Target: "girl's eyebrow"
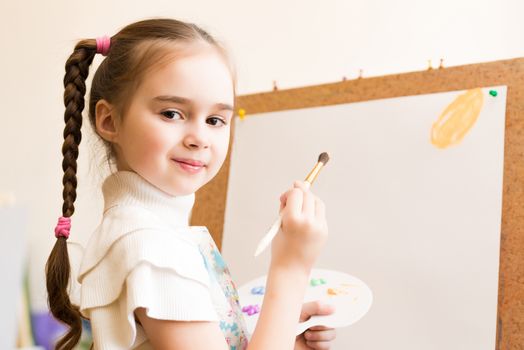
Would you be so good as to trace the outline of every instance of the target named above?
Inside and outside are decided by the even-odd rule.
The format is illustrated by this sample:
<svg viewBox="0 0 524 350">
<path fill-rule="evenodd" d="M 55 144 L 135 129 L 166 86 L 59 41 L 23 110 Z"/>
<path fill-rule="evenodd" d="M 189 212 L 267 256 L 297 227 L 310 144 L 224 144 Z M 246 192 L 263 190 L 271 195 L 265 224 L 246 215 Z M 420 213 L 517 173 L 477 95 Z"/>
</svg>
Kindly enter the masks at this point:
<svg viewBox="0 0 524 350">
<path fill-rule="evenodd" d="M 153 100 L 165 102 L 165 101 L 170 102 L 182 104 L 191 105 L 193 104 L 191 100 L 186 98 L 177 96 L 169 95 L 160 95 L 162 96 L 157 96 L 153 98 Z M 225 110 L 234 111 L 233 106 L 223 103 L 217 103 L 212 106 L 218 108 L 221 110 Z"/>
</svg>

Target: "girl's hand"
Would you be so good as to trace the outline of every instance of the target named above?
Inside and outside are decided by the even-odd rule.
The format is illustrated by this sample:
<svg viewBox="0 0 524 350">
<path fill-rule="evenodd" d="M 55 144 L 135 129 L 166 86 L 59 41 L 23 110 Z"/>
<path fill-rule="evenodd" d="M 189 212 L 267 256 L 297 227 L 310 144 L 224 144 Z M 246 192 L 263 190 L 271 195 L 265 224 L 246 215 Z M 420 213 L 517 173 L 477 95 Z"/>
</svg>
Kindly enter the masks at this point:
<svg viewBox="0 0 524 350">
<path fill-rule="evenodd" d="M 331 343 L 336 337 L 336 329 L 322 326 L 316 326 L 310 328 L 303 333 L 297 336 L 294 349 L 297 350 L 308 350 L 312 349 L 325 350 L 331 348 Z M 311 316 L 318 315 L 327 315 L 332 314 L 335 310 L 333 306 L 316 301 L 303 304 L 299 321 L 302 322 L 307 321 Z"/>
<path fill-rule="evenodd" d="M 282 215 L 282 224 L 281 231 L 277 234 L 272 243 L 272 254 L 271 265 L 288 268 L 302 272 L 308 275 L 327 238 L 328 230 L 325 214 L 325 204 L 309 190 L 308 184 L 303 181 L 295 181 L 293 188 L 282 194 L 280 198 L 281 203 L 280 207 L 280 211 Z"/>
</svg>

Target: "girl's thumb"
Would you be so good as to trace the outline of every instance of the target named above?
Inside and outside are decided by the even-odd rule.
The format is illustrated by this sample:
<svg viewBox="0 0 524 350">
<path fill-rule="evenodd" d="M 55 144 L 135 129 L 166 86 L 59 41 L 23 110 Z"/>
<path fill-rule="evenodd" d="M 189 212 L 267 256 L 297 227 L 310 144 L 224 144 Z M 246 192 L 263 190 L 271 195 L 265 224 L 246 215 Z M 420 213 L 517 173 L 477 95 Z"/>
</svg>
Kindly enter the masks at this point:
<svg viewBox="0 0 524 350">
<path fill-rule="evenodd" d="M 333 305 L 319 301 L 314 301 L 312 302 L 304 303 L 302 307 L 300 318 L 300 322 L 304 322 L 312 316 L 319 315 L 330 315 L 335 311 L 335 307 Z"/>
</svg>

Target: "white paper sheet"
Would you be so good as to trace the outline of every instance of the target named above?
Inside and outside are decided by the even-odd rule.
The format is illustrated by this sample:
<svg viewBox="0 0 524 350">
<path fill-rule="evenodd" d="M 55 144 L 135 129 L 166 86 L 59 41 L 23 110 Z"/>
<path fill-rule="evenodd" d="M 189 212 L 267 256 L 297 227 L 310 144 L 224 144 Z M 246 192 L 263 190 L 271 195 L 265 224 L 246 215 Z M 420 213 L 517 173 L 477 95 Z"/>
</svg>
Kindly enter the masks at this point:
<svg viewBox="0 0 524 350">
<path fill-rule="evenodd" d="M 492 350 L 495 346 L 502 188 L 506 87 L 482 88 L 483 105 L 478 117 L 458 144 L 442 149 L 432 144 L 430 136 L 433 125 L 444 111 L 463 91 L 458 91 L 253 115 L 237 121 L 231 164 L 226 211 L 223 250 L 233 275 L 239 285 L 266 273 L 270 255 L 269 249 L 255 260 L 252 256 L 257 243 L 278 215 L 279 197 L 297 179 L 303 180 L 323 151 L 329 152 L 332 158 L 311 189 L 326 202 L 330 236 L 316 267 L 343 271 L 364 280 L 374 292 L 374 306 L 362 321 L 339 332 L 334 349 L 473 350 Z M 489 95 L 490 90 L 498 91 L 496 97 Z"/>
</svg>

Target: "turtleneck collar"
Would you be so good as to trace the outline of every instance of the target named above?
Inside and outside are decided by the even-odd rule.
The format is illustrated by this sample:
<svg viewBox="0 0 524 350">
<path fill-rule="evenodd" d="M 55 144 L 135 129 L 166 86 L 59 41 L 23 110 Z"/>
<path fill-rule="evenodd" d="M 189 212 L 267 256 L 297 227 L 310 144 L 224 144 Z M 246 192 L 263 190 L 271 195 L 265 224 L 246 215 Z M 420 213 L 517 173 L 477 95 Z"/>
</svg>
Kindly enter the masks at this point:
<svg viewBox="0 0 524 350">
<path fill-rule="evenodd" d="M 102 189 L 104 200 L 104 212 L 115 205 L 138 205 L 149 209 L 156 214 L 169 225 L 177 227 L 184 226 L 189 226 L 189 221 L 194 202 L 195 197 L 194 193 L 189 195 L 179 196 L 172 196 L 164 192 L 149 182 L 137 173 L 129 171 L 117 171 L 106 178 L 103 183 Z"/>
</svg>

